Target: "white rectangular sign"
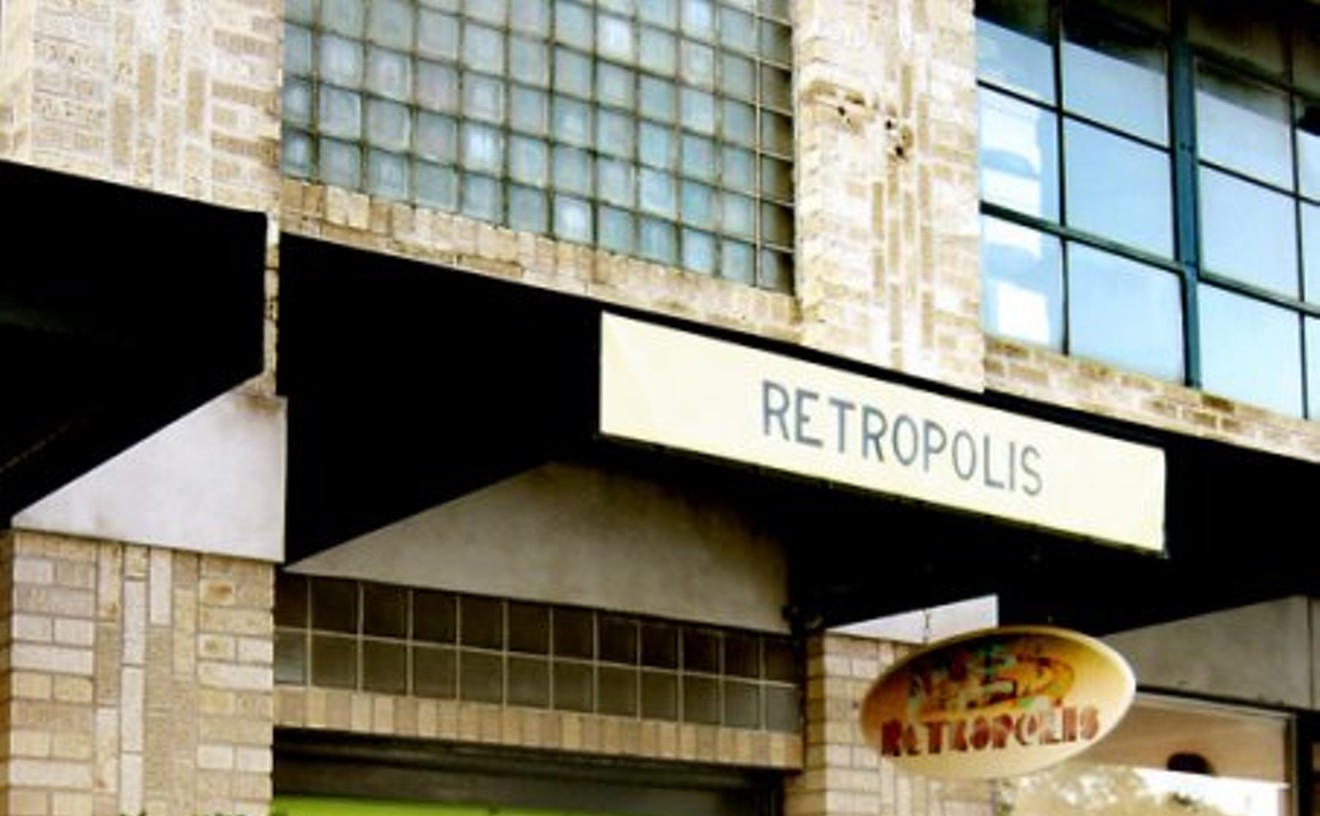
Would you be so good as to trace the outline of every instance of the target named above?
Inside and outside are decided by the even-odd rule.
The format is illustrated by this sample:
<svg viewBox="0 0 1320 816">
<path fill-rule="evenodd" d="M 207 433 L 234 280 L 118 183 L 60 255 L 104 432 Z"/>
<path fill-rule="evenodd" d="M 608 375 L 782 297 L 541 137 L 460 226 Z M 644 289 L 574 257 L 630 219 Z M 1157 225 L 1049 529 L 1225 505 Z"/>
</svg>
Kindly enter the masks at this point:
<svg viewBox="0 0 1320 816">
<path fill-rule="evenodd" d="M 1160 449 L 1090 433 L 714 339 L 606 314 L 602 318 L 600 430 L 605 435 L 659 444 L 924 501 L 1157 552 L 1162 550 L 1165 480 L 1164 454 Z"/>
</svg>

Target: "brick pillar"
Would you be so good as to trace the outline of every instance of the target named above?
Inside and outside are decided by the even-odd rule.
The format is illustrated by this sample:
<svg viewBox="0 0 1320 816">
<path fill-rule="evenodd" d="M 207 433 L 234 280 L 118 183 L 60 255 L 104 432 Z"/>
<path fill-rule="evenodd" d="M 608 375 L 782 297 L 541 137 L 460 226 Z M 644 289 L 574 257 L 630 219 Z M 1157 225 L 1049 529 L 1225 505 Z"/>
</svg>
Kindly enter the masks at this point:
<svg viewBox="0 0 1320 816">
<path fill-rule="evenodd" d="M 194 816 L 201 813 L 266 815 L 271 797 L 273 714 L 273 567 L 265 563 L 21 531 L 0 535 L 0 581 L 5 649 L 0 652 L 0 719 L 7 727 L 7 748 L 0 757 L 0 807 L 9 816 Z"/>
<path fill-rule="evenodd" d="M 881 366 L 979 391 L 984 381 L 980 305 L 974 17 L 971 0 L 797 0 L 794 4 L 797 99 L 797 211 L 798 225 L 797 286 L 806 344 L 866 360 Z"/>
<path fill-rule="evenodd" d="M 826 633 L 813 636 L 809 641 L 806 683 L 805 753 L 802 773 L 786 783 L 785 816 L 994 816 L 993 790 L 989 783 L 940 782 L 900 771 L 893 763 L 881 759 L 864 740 L 858 720 L 859 706 L 867 690 L 883 669 L 901 657 L 903 647 L 873 639 Z"/>
</svg>

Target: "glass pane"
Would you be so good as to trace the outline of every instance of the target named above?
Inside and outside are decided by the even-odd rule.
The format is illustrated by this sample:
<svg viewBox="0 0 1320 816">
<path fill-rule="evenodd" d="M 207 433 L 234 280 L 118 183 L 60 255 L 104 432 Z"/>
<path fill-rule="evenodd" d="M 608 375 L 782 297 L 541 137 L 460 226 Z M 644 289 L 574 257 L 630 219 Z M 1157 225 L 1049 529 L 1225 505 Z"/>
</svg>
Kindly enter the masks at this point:
<svg viewBox="0 0 1320 816">
<path fill-rule="evenodd" d="M 639 173 L 639 207 L 642 211 L 674 218 L 676 212 L 676 194 L 674 178 L 667 173 L 643 167 Z"/>
<path fill-rule="evenodd" d="M 1074 243 L 1068 250 L 1069 269 L 1068 316 L 1070 353 L 1170 381 L 1182 382 L 1184 370 L 1182 344 L 1183 329 L 1181 291 L 1178 278 L 1173 274 Z"/>
<path fill-rule="evenodd" d="M 351 88 L 358 88 L 362 85 L 364 60 L 362 43 L 334 36 L 323 36 L 320 42 L 320 74 L 323 81 Z"/>
<path fill-rule="evenodd" d="M 417 70 L 417 86 L 416 93 L 418 102 L 422 107 L 432 111 L 457 112 L 459 108 L 458 79 L 457 72 L 450 66 L 427 62 L 419 62 Z"/>
<path fill-rule="evenodd" d="M 760 728 L 760 710 L 761 706 L 759 688 L 756 684 L 730 681 L 724 683 L 724 710 L 723 721 L 724 725 L 737 728 Z"/>
<path fill-rule="evenodd" d="M 981 224 L 982 295 L 982 321 L 987 333 L 1061 350 L 1063 337 L 1061 248 L 1057 239 L 1034 230 L 989 217 L 982 217 Z"/>
<path fill-rule="evenodd" d="M 460 599 L 459 616 L 460 643 L 466 646 L 472 646 L 489 649 L 500 649 L 504 644 L 504 628 L 503 605 L 502 601 L 486 598 L 464 597 Z"/>
<path fill-rule="evenodd" d="M 721 133 L 725 140 L 749 147 L 755 147 L 757 131 L 755 110 L 751 105 L 731 99 L 727 99 L 722 102 L 722 120 Z"/>
<path fill-rule="evenodd" d="M 721 247 L 720 276 L 725 279 L 731 280 L 750 285 L 755 282 L 755 252 L 753 247 L 747 244 L 735 241 L 724 240 Z"/>
<path fill-rule="evenodd" d="M 676 90 L 672 84 L 644 76 L 640 80 L 640 112 L 649 118 L 664 122 L 674 122 L 677 111 Z"/>
<path fill-rule="evenodd" d="M 411 49 L 413 42 L 413 6 L 403 0 L 372 0 L 369 9 L 369 17 L 367 27 L 368 38 L 374 43 L 391 48 L 403 50 Z"/>
<path fill-rule="evenodd" d="M 454 163 L 457 157 L 458 131 L 457 121 L 448 117 L 434 115 L 422 112 L 418 117 L 416 153 L 421 157 L 429 160 L 446 163 Z"/>
<path fill-rule="evenodd" d="M 554 609 L 552 613 L 552 641 L 553 651 L 556 656 L 589 659 L 594 658 L 594 621 L 591 613 L 583 610 L 569 609 Z"/>
<path fill-rule="evenodd" d="M 371 48 L 368 53 L 367 76 L 367 88 L 377 94 L 396 101 L 406 102 L 410 100 L 412 88 L 412 60 L 404 53 L 377 48 Z"/>
<path fill-rule="evenodd" d="M 510 5 L 510 26 L 516 30 L 528 33 L 543 35 L 549 34 L 550 28 L 550 15 L 548 0 L 514 0 Z"/>
<path fill-rule="evenodd" d="M 1297 141 L 1299 171 L 1299 188 L 1302 195 L 1315 199 L 1320 199 L 1320 103 L 1308 103 L 1299 101 L 1295 132 Z"/>
<path fill-rule="evenodd" d="M 548 146 L 542 141 L 519 136 L 511 136 L 509 143 L 509 174 L 516 180 L 535 186 L 545 187 L 549 177 Z"/>
<path fill-rule="evenodd" d="M 980 94 L 980 184 L 982 200 L 1055 222 L 1059 217 L 1058 194 L 1058 148 L 1054 116 L 1045 110 L 994 92 L 982 90 Z"/>
<path fill-rule="evenodd" d="M 785 116 L 762 110 L 761 119 L 761 132 L 760 147 L 764 150 L 768 150 L 786 156 L 791 156 L 793 149 L 793 131 L 792 120 Z"/>
<path fill-rule="evenodd" d="M 685 87 L 680 89 L 680 115 L 683 126 L 700 133 L 707 134 L 713 134 L 715 130 L 715 98 L 711 93 Z"/>
<path fill-rule="evenodd" d="M 1031 21 L 1020 19 L 1012 21 L 1013 27 L 992 21 L 985 17 L 979 17 L 976 22 L 977 68 L 979 77 L 988 82 L 1045 102 L 1053 102 L 1055 98 L 1054 87 L 1053 49 L 1043 21 Z"/>
<path fill-rule="evenodd" d="M 709 139 L 689 134 L 684 134 L 681 141 L 681 165 L 684 175 L 695 178 L 710 180 L 714 179 L 716 174 L 716 147 L 714 142 Z"/>
<path fill-rule="evenodd" d="M 553 106 L 553 128 L 555 136 L 566 142 L 590 147 L 592 141 L 592 112 L 589 104 L 571 98 L 555 96 Z"/>
<path fill-rule="evenodd" d="M 761 236 L 762 240 L 784 247 L 791 247 L 793 243 L 793 218 L 791 209 L 770 203 L 762 203 L 761 210 Z"/>
<path fill-rule="evenodd" d="M 597 67 L 596 87 L 597 99 L 603 103 L 629 109 L 635 107 L 635 90 L 636 76 L 632 70 L 604 62 L 598 62 Z"/>
<path fill-rule="evenodd" d="M 672 76 L 677 66 L 676 41 L 672 34 L 648 27 L 642 27 L 640 33 L 639 55 L 641 66 L 656 73 L 667 76 Z"/>
<path fill-rule="evenodd" d="M 1219 164 L 1281 187 L 1292 188 L 1292 172 L 1289 104 L 1285 95 L 1232 77 L 1225 73 L 1201 64 L 1197 76 L 1196 108 L 1198 151 L 1202 159 Z"/>
<path fill-rule="evenodd" d="M 413 613 L 413 628 L 412 635 L 413 639 L 439 643 L 455 643 L 457 634 L 457 599 L 452 594 L 425 590 L 414 590 L 412 599 Z"/>
<path fill-rule="evenodd" d="M 635 48 L 632 21 L 610 15 L 599 15 L 597 22 L 597 50 L 600 55 L 623 62 L 631 62 L 635 60 Z"/>
<path fill-rule="evenodd" d="M 633 215 L 628 212 L 610 207 L 600 207 L 598 216 L 599 220 L 599 242 L 604 249 L 631 255 L 634 251 L 634 230 Z"/>
<path fill-rule="evenodd" d="M 759 254 L 759 267 L 757 281 L 757 285 L 761 288 L 779 292 L 791 292 L 793 281 L 793 264 L 791 254 L 770 249 L 763 249 Z"/>
<path fill-rule="evenodd" d="M 784 201 L 791 201 L 793 196 L 793 165 L 789 162 L 767 157 L 763 157 L 760 162 L 761 172 L 760 189 L 761 195 Z"/>
<path fill-rule="evenodd" d="M 501 172 L 503 164 L 503 134 L 497 129 L 465 122 L 462 127 L 462 163 L 468 169 L 497 173 Z"/>
<path fill-rule="evenodd" d="M 499 182 L 493 179 L 480 176 L 464 175 L 462 181 L 461 210 L 464 215 L 494 223 L 500 223 L 503 207 L 501 188 Z"/>
<path fill-rule="evenodd" d="M 641 713 L 645 719 L 678 720 L 677 677 L 671 674 L 656 672 L 641 672 Z"/>
<path fill-rule="evenodd" d="M 421 205 L 451 212 L 458 209 L 458 185 L 457 174 L 452 168 L 423 163 L 418 163 L 415 169 L 415 197 Z"/>
<path fill-rule="evenodd" d="M 508 10 L 508 0 L 464 0 L 464 10 L 468 16 L 495 25 L 503 25 L 506 21 Z"/>
<path fill-rule="evenodd" d="M 367 141 L 375 146 L 397 151 L 404 151 L 410 146 L 411 122 L 407 107 L 397 103 L 373 99 L 368 103 L 366 122 L 366 131 Z"/>
<path fill-rule="evenodd" d="M 557 662 L 553 665 L 552 682 L 554 705 L 555 709 L 588 712 L 592 711 L 594 695 L 593 684 L 593 671 L 590 665 Z"/>
<path fill-rule="evenodd" d="M 715 221 L 715 199 L 713 189 L 705 184 L 684 180 L 681 185 L 681 218 L 683 222 L 703 227 L 709 229 L 714 227 Z"/>
<path fill-rule="evenodd" d="M 677 0 L 638 0 L 638 13 L 640 18 L 648 22 L 670 28 L 676 28 L 678 20 L 677 9 Z"/>
<path fill-rule="evenodd" d="M 753 199 L 734 193 L 725 193 L 722 197 L 721 227 L 725 233 L 752 239 L 755 233 L 755 204 Z"/>
<path fill-rule="evenodd" d="M 1172 257 L 1173 241 L 1171 176 L 1167 154 L 1093 127 L 1069 121 L 1065 124 L 1067 212 L 1070 225 L 1166 257 Z"/>
<path fill-rule="evenodd" d="M 555 39 L 560 42 L 572 45 L 584 51 L 590 51 L 594 43 L 593 14 L 588 7 L 562 0 L 558 0 L 554 3 L 555 15 Z"/>
<path fill-rule="evenodd" d="M 465 651 L 459 654 L 459 697 L 464 700 L 498 704 L 503 699 L 504 679 L 504 669 L 501 656 Z"/>
<path fill-rule="evenodd" d="M 1204 390 L 1295 416 L 1301 415 L 1301 369 L 1299 316 L 1295 313 L 1203 284 L 1199 289 L 1199 324 L 1202 364 L 1202 386 Z"/>
<path fill-rule="evenodd" d="M 1294 204 L 1290 198 L 1254 184 L 1203 167 L 1200 176 L 1200 211 L 1204 264 L 1210 271 L 1284 295 L 1298 295 L 1298 277 Z"/>
<path fill-rule="evenodd" d="M 667 264 L 674 264 L 677 259 L 677 241 L 673 225 L 665 222 L 643 217 L 640 224 L 639 252 L 643 258 Z"/>
<path fill-rule="evenodd" d="M 1320 320 L 1308 317 L 1305 321 L 1306 341 L 1308 417 L 1313 418 L 1320 417 Z"/>
<path fill-rule="evenodd" d="M 685 676 L 682 680 L 683 722 L 710 724 L 718 724 L 720 715 L 719 681 L 712 678 Z"/>
<path fill-rule="evenodd" d="M 670 129 L 645 122 L 640 122 L 638 132 L 638 154 L 642 163 L 650 166 L 662 168 L 669 168 L 674 166 L 676 152 L 674 135 Z"/>
<path fill-rule="evenodd" d="M 512 35 L 509 46 L 510 74 L 514 79 L 530 84 L 545 87 L 549 81 L 549 53 L 548 46 L 540 42 Z"/>
<path fill-rule="evenodd" d="M 417 37 L 417 50 L 420 55 L 448 59 L 457 59 L 460 29 L 458 19 L 454 16 L 425 9 L 419 10 Z"/>
<path fill-rule="evenodd" d="M 564 146 L 556 146 L 552 165 L 554 185 L 556 189 L 577 193 L 583 195 L 590 195 L 594 189 L 593 180 L 593 162 L 589 153 L 581 149 Z"/>
<path fill-rule="evenodd" d="M 1312 303 L 1320 304 L 1320 206 L 1305 204 L 1301 205 L 1301 219 L 1305 289 L 1304 294 L 1306 300 Z"/>
<path fill-rule="evenodd" d="M 282 136 L 281 147 L 281 168 L 285 174 L 302 178 L 310 178 L 314 172 L 312 152 L 312 140 L 309 134 L 285 128 Z"/>
<path fill-rule="evenodd" d="M 598 692 L 599 696 L 598 711 L 603 714 L 627 717 L 635 717 L 638 709 L 638 672 L 634 669 L 624 669 L 603 666 L 598 669 Z"/>
<path fill-rule="evenodd" d="M 401 155 L 375 150 L 368 153 L 367 180 L 367 191 L 375 195 L 397 201 L 410 199 L 409 168 L 406 158 Z"/>
<path fill-rule="evenodd" d="M 593 238 L 591 205 L 586 201 L 561 195 L 555 195 L 553 204 L 554 210 L 554 235 L 565 240 L 587 243 Z"/>
<path fill-rule="evenodd" d="M 708 233 L 688 229 L 684 229 L 682 233 L 682 264 L 686 269 L 703 274 L 713 274 L 717 266 L 718 260 L 718 246 L 714 237 Z"/>
<path fill-rule="evenodd" d="M 721 54 L 719 88 L 722 94 L 749 99 L 753 98 L 755 94 L 755 69 L 753 64 L 750 60 L 730 54 Z"/>
<path fill-rule="evenodd" d="M 715 16 L 711 0 L 681 0 L 681 21 L 683 32 L 689 35 L 705 38 L 713 37 Z"/>
<path fill-rule="evenodd" d="M 1252 4 L 1228 2 L 1221 0 L 1195 0 L 1190 4 L 1188 26 L 1190 38 L 1194 44 L 1206 46 L 1248 61 L 1254 65 L 1275 73 L 1281 73 L 1283 69 L 1283 34 L 1280 22 L 1276 15 L 1269 12 L 1270 4 Z"/>
<path fill-rule="evenodd" d="M 416 696 L 429 698 L 452 699 L 457 695 L 457 659 L 453 649 L 413 648 L 413 689 Z"/>
<path fill-rule="evenodd" d="M 515 129 L 534 134 L 545 134 L 549 126 L 549 103 L 546 93 L 516 86 L 511 89 L 510 106 L 510 123 Z"/>
<path fill-rule="evenodd" d="M 597 130 L 596 143 L 602 153 L 630 159 L 634 154 L 636 126 L 635 120 L 630 116 L 607 110 L 597 110 Z"/>
<path fill-rule="evenodd" d="M 627 162 L 602 159 L 598 160 L 598 195 L 602 200 L 624 207 L 633 207 L 634 187 L 634 166 Z"/>
<path fill-rule="evenodd" d="M 294 21 L 307 24 L 313 24 L 318 14 L 319 3 L 315 0 L 286 0 L 284 7 L 285 21 Z"/>
<path fill-rule="evenodd" d="M 744 12 L 730 8 L 720 8 L 720 43 L 726 47 L 749 53 L 755 53 L 757 43 L 756 39 L 757 29 L 752 16 Z"/>
<path fill-rule="evenodd" d="M 721 162 L 721 180 L 726 187 L 743 192 L 752 193 L 756 192 L 756 160 L 750 151 L 734 147 L 726 147 L 722 149 Z"/>
<path fill-rule="evenodd" d="M 683 40 L 680 49 L 680 64 L 684 81 L 703 88 L 713 89 L 715 80 L 715 52 L 713 48 L 705 44 Z"/>
<path fill-rule="evenodd" d="M 786 66 L 791 65 L 792 61 L 791 32 L 787 25 L 762 19 L 759 29 L 760 46 L 759 53 L 762 58 L 774 61 Z"/>
<path fill-rule="evenodd" d="M 791 76 L 787 70 L 771 66 L 763 66 L 761 72 L 761 82 L 759 99 L 761 103 L 787 111 L 791 110 L 792 103 L 791 92 Z"/>
<path fill-rule="evenodd" d="M 467 68 L 494 74 L 504 73 L 504 39 L 502 34 L 494 29 L 466 22 L 463 31 L 463 59 Z"/>
<path fill-rule="evenodd" d="M 382 643 L 366 640 L 362 645 L 362 688 L 367 691 L 396 695 L 405 693 L 407 689 L 407 646 L 402 643 Z"/>
<path fill-rule="evenodd" d="M 1158 47 L 1112 31 L 1090 30 L 1084 27 L 1071 26 L 1062 52 L 1064 103 L 1068 109 L 1144 138 L 1164 144 L 1168 141 L 1167 116 L 1167 92 L 1164 51 Z"/>
<path fill-rule="evenodd" d="M 557 47 L 554 53 L 554 86 L 557 91 L 588 99 L 592 93 L 592 60 L 587 56 L 567 48 Z"/>
<path fill-rule="evenodd" d="M 362 106 L 360 94 L 322 85 L 319 96 L 318 123 L 323 134 L 350 139 L 360 138 Z"/>
<path fill-rule="evenodd" d="M 537 659 L 510 657 L 508 667 L 508 701 L 509 705 L 544 708 L 550 705 L 550 671 L 549 662 L 543 659 Z"/>
<path fill-rule="evenodd" d="M 365 19 L 365 4 L 357 0 L 322 0 L 321 7 L 321 24 L 324 29 L 351 37 L 362 37 Z"/>
<path fill-rule="evenodd" d="M 317 686 L 341 688 L 355 688 L 357 683 L 357 654 L 356 643 L 352 638 L 314 635 L 312 639 L 311 659 L 312 671 L 312 683 Z"/>
<path fill-rule="evenodd" d="M 513 229 L 539 233 L 548 232 L 548 208 L 545 195 L 540 189 L 513 186 L 509 193 L 509 224 Z M 520 630 L 511 626 L 510 630 L 511 636 Z M 518 648 L 512 644 L 510 648 Z"/>
<path fill-rule="evenodd" d="M 336 186 L 348 189 L 358 189 L 361 185 L 361 154 L 357 145 L 324 138 L 319 143 L 319 169 L 321 180 L 331 186 Z"/>
<path fill-rule="evenodd" d="M 287 79 L 282 90 L 282 114 L 284 122 L 305 125 L 310 125 L 312 118 L 312 92 L 310 83 L 296 80 Z"/>
<path fill-rule="evenodd" d="M 313 53 L 311 32 L 298 26 L 286 25 L 285 29 L 283 57 L 283 66 L 286 74 L 293 75 L 308 76 L 312 73 Z"/>
</svg>

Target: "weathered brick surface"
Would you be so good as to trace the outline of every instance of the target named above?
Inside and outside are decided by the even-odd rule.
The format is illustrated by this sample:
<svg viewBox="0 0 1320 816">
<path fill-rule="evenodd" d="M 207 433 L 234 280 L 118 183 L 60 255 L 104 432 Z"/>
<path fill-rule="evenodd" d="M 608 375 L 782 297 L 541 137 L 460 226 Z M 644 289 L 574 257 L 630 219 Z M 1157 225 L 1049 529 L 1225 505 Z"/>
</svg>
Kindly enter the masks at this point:
<svg viewBox="0 0 1320 816">
<path fill-rule="evenodd" d="M 12 812 L 37 816 L 109 816 L 142 812 L 163 816 L 216 812 L 264 815 L 269 806 L 273 705 L 272 632 L 273 566 L 253 562 L 12 530 L 0 538 L 0 595 L 12 603 L 4 615 L 5 648 L 0 672 L 5 692 L 0 712 L 9 727 L 8 748 L 0 765 L 0 786 Z M 234 648 L 208 652 L 205 644 L 234 644 Z"/>
</svg>

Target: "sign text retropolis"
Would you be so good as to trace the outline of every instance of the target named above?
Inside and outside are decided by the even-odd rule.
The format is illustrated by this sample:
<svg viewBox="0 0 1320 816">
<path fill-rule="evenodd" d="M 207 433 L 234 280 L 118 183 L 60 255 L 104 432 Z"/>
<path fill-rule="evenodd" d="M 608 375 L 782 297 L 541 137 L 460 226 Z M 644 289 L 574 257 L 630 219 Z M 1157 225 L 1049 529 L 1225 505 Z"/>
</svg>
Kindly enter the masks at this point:
<svg viewBox="0 0 1320 816">
<path fill-rule="evenodd" d="M 863 734 L 880 755 L 920 774 L 951 778 L 997 778 L 1039 770 L 1085 751 L 1117 725 L 1130 706 L 1136 689 L 1133 673 L 1121 656 L 1107 645 L 1079 633 L 1056 628 L 1019 626 L 988 630 L 954 638 L 906 657 L 877 679 L 862 702 L 860 715 Z"/>
<path fill-rule="evenodd" d="M 995 516 L 1156 552 L 1163 547 L 1164 461 L 1160 449 L 1093 434 L 698 335 L 607 314 L 602 317 L 600 429 L 604 434 L 665 445 Z"/>
</svg>

